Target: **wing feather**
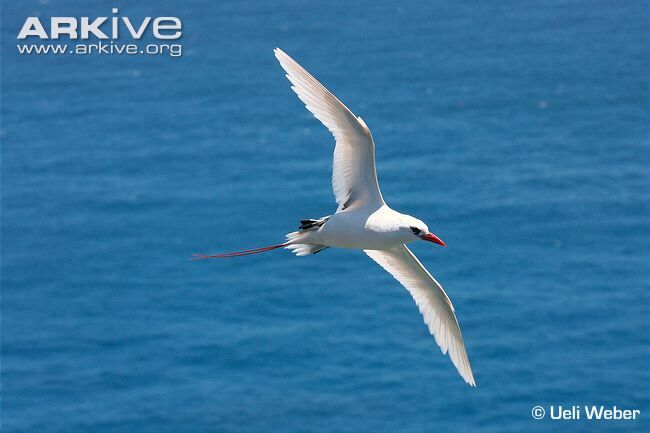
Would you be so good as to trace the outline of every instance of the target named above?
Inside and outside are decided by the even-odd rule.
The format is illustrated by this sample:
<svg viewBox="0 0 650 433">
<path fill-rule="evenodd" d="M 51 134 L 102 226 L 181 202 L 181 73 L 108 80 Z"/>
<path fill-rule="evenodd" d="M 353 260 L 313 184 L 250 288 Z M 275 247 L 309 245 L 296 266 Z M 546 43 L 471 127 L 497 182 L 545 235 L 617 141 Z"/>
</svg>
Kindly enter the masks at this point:
<svg viewBox="0 0 650 433">
<path fill-rule="evenodd" d="M 378 184 L 375 165 L 374 144 L 370 131 L 362 119 L 356 116 L 318 81 L 294 60 L 277 47 L 274 52 L 292 85 L 293 90 L 311 113 L 326 126 L 333 135 L 336 142 L 333 158 L 332 186 L 336 201 L 339 205 L 339 211 L 360 205 L 369 204 L 383 205 L 384 203 Z"/>
<path fill-rule="evenodd" d="M 430 274 L 404 244 L 387 250 L 364 250 L 365 253 L 382 267 L 403 285 L 410 293 L 414 299 L 431 333 L 440 347 L 443 354 L 449 353 L 451 361 L 465 381 L 472 386 L 476 386 L 473 374 L 460 329 L 452 303 L 442 287 Z"/>
</svg>

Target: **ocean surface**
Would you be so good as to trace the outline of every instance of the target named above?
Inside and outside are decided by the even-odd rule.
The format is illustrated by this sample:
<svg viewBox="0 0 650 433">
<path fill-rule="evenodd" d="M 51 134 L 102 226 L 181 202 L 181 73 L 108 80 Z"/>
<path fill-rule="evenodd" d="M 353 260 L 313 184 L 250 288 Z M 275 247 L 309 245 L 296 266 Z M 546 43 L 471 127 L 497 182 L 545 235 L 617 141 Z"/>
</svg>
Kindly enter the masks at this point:
<svg viewBox="0 0 650 433">
<path fill-rule="evenodd" d="M 2 11 L 2 431 L 19 433 L 348 432 L 650 432 L 649 413 L 648 7 L 645 1 L 434 2 L 237 2 L 233 1 L 77 2 L 69 1 L 3 1 Z M 228 261 L 187 261 L 193 253 L 214 253 L 276 244 L 303 219 L 328 215 L 336 210 L 330 187 L 332 136 L 296 99 L 271 51 L 277 45 L 296 58 L 369 124 L 375 138 L 379 181 L 390 206 L 423 219 L 449 248 L 416 242 L 411 248 L 447 290 L 455 305 L 478 386 L 470 389 L 434 343 L 407 291 L 361 252 L 330 249 L 303 259 L 281 250 Z M 16 37 L 26 17 L 74 16 L 113 16 L 112 7 L 134 20 L 149 16 L 179 16 L 183 22 L 182 55 L 18 55 Z M 636 421 L 557 421 L 531 418 L 531 408 L 596 404 L 642 410 Z"/>
</svg>

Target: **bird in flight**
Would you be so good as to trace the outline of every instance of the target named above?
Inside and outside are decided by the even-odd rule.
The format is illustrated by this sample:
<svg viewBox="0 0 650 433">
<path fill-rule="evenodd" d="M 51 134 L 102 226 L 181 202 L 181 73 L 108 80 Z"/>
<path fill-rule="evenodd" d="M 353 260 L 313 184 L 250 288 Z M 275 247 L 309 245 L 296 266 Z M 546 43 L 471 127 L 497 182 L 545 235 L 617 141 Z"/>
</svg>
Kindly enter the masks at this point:
<svg viewBox="0 0 650 433">
<path fill-rule="evenodd" d="M 370 130 L 362 119 L 354 114 L 307 71 L 281 49 L 275 48 L 274 53 L 292 85 L 292 89 L 305 104 L 307 109 L 328 128 L 335 138 L 332 183 L 334 195 L 338 208 L 334 214 L 315 219 L 302 220 L 298 231 L 287 234 L 285 242 L 275 245 L 235 252 L 213 255 L 194 254 L 194 259 L 218 258 L 229 258 L 250 255 L 281 248 L 289 249 L 298 256 L 315 254 L 329 247 L 360 249 L 389 273 L 409 291 L 416 303 L 430 332 L 444 354 L 448 352 L 452 362 L 463 379 L 471 386 L 476 386 L 475 381 L 453 305 L 442 287 L 431 275 L 406 245 L 412 241 L 421 240 L 446 246 L 444 242 L 429 230 L 428 226 L 419 219 L 393 210 L 385 203 L 379 188 L 375 164 L 375 145 Z"/>
</svg>

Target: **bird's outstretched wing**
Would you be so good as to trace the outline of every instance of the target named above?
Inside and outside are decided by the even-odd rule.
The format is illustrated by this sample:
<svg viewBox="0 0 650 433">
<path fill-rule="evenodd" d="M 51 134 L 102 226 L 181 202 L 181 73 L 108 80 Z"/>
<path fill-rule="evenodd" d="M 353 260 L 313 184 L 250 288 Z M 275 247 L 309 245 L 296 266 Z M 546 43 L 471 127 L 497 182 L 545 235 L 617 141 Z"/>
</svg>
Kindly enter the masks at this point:
<svg viewBox="0 0 650 433">
<path fill-rule="evenodd" d="M 317 80 L 294 60 L 277 47 L 274 52 L 292 85 L 292 89 L 305 104 L 307 109 L 331 131 L 336 141 L 333 160 L 332 185 L 336 201 L 339 205 L 338 211 L 368 204 L 384 205 L 378 184 L 375 165 L 374 144 L 370 131 L 363 120 L 355 115 Z"/>
<path fill-rule="evenodd" d="M 404 244 L 387 250 L 363 250 L 367 255 L 375 261 L 403 285 L 410 293 L 414 299 L 431 333 L 440 347 L 443 354 L 448 352 L 452 362 L 465 381 L 471 386 L 475 386 L 475 382 L 459 325 L 455 315 L 452 303 L 440 284 L 434 279 L 413 254 Z"/>
</svg>

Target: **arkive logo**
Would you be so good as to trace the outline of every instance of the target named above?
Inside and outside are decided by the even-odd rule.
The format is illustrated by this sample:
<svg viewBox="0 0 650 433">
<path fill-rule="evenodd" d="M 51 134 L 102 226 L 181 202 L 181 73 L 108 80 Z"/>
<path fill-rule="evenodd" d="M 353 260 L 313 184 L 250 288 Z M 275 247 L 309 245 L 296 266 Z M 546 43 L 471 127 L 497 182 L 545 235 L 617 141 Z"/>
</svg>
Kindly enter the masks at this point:
<svg viewBox="0 0 650 433">
<path fill-rule="evenodd" d="M 148 16 L 141 19 L 133 19 L 127 16 L 118 16 L 119 8 L 112 8 L 113 16 L 95 17 L 81 17 L 57 16 L 42 21 L 39 17 L 27 17 L 16 39 L 23 42 L 35 42 L 37 43 L 16 45 L 20 54 L 125 54 L 133 55 L 140 54 L 167 54 L 176 58 L 182 54 L 182 44 L 159 43 L 138 44 L 143 38 L 161 41 L 173 41 L 182 38 L 182 22 L 180 18 L 171 16 L 154 17 Z M 69 41 L 79 42 L 74 44 L 49 44 L 50 41 L 58 42 Z M 116 43 L 130 38 L 130 43 Z M 98 43 L 87 43 L 95 39 Z"/>
</svg>

